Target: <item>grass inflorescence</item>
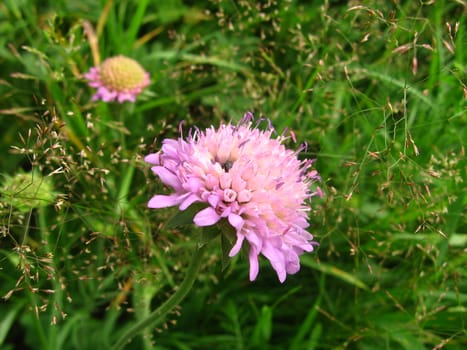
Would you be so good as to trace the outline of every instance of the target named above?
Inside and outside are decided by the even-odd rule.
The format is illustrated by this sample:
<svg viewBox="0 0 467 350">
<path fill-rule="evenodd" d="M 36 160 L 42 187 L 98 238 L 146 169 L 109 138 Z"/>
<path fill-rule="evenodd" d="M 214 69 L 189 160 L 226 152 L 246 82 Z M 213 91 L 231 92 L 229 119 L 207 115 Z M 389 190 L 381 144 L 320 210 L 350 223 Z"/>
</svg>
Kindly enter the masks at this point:
<svg viewBox="0 0 467 350">
<path fill-rule="evenodd" d="M 156 1 L 7 1 L 0 4 L 0 125 L 2 129 L 0 173 L 0 348 L 5 349 L 107 349 L 136 321 L 144 318 L 179 286 L 200 231 L 166 224 L 178 209 L 148 210 L 146 204 L 153 193 L 167 193 L 143 161 L 144 155 L 159 150 L 164 137 L 178 138 L 180 122 L 185 130 L 239 120 L 247 110 L 270 119 L 278 134 L 291 129 L 297 142 L 287 141 L 287 146 L 307 145 L 302 157 L 316 158 L 325 198 L 313 200 L 310 231 L 320 244 L 314 253 L 301 256 L 302 270 L 280 285 L 268 263 L 261 264 L 261 273 L 254 283 L 248 282 L 248 257 L 234 258 L 226 267 L 217 244 L 211 244 L 192 293 L 163 323 L 135 338 L 127 349 L 416 349 L 462 349 L 467 341 L 465 318 L 467 312 L 465 194 L 465 49 L 467 42 L 464 1 L 266 1 L 262 2 L 214 0 L 208 2 Z M 150 74 L 151 84 L 131 103 L 92 101 L 93 92 L 83 75 L 106 58 L 119 55 L 131 56 Z"/>
</svg>

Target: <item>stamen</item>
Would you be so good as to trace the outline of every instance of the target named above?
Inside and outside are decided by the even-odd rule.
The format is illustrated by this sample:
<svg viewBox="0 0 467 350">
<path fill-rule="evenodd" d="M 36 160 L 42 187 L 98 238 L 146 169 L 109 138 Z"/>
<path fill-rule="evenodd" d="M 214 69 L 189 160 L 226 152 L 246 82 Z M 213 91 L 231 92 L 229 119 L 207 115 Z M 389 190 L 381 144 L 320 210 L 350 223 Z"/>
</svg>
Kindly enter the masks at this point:
<svg viewBox="0 0 467 350">
<path fill-rule="evenodd" d="M 225 170 L 223 171 L 230 172 L 228 171 L 232 168 L 233 164 L 233 161 L 229 160 L 228 159 L 225 163 L 221 164 L 221 167 Z"/>
</svg>

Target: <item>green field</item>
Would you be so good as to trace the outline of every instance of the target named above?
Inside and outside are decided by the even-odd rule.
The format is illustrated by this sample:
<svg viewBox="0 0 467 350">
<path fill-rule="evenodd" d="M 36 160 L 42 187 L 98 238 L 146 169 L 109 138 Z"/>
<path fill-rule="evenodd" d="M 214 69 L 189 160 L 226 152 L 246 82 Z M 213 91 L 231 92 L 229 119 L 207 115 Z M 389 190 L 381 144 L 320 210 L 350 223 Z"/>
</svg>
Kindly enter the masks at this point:
<svg viewBox="0 0 467 350">
<path fill-rule="evenodd" d="M 114 349 L 114 344 L 137 322 L 143 320 L 181 286 L 196 244 L 204 240 L 207 233 L 194 225 L 172 225 L 170 219 L 179 212 L 177 207 L 153 210 L 146 206 L 152 195 L 170 193 L 142 158 L 159 150 L 165 138 L 179 138 L 179 124 L 185 131 L 238 122 L 248 110 L 258 118 L 267 118 L 279 135 L 287 129 L 297 138 L 284 141 L 291 150 L 306 142 L 307 146 L 299 157 L 312 159 L 322 179 L 323 198 L 313 197 L 308 230 L 319 244 L 314 252 L 301 255 L 301 270 L 280 283 L 267 258 L 261 257 L 259 277 L 250 283 L 248 251 L 225 261 L 219 236 L 207 242 L 200 270 L 188 295 L 158 323 L 152 323 L 123 348 L 129 350 L 279 350 L 346 349 L 461 350 L 467 347 L 467 257 L 465 124 L 467 88 L 465 59 L 467 3 L 463 0 L 278 1 L 222 0 L 197 1 L 101 0 L 3 0 L 0 7 L 0 350 Z M 118 54 L 133 58 L 149 73 L 151 82 L 133 102 L 116 103 L 91 100 L 95 91 L 82 76 L 99 63 Z"/>
</svg>

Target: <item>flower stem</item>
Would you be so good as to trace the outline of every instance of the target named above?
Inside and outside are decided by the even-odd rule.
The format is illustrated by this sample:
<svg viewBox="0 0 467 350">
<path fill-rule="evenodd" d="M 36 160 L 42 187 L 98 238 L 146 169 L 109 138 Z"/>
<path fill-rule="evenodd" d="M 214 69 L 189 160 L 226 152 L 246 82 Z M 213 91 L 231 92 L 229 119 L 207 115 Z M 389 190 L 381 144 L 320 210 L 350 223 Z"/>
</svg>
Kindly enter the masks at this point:
<svg viewBox="0 0 467 350">
<path fill-rule="evenodd" d="M 115 344 L 112 349 L 115 350 L 120 350 L 135 336 L 149 326 L 154 326 L 163 321 L 169 312 L 178 305 L 186 296 L 192 287 L 196 279 L 198 271 L 200 267 L 202 259 L 202 256 L 206 248 L 206 244 L 197 247 L 184 279 L 178 288 L 171 297 L 144 319 L 141 320 L 134 325 L 123 334 Z"/>
</svg>

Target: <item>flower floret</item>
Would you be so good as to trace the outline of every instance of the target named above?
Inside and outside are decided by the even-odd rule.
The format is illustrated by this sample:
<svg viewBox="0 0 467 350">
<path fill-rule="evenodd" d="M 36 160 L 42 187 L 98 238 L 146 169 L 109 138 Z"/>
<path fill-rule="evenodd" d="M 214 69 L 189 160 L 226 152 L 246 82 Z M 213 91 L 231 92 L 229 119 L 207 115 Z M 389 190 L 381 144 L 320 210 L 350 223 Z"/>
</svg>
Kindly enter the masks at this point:
<svg viewBox="0 0 467 350">
<path fill-rule="evenodd" d="M 249 245 L 250 280 L 255 280 L 259 271 L 259 254 L 267 258 L 276 272 L 280 281 L 285 281 L 287 274 L 293 274 L 300 270 L 299 254 L 313 251 L 316 242 L 307 230 L 311 196 L 323 195 L 319 187 L 313 191 L 309 187 L 320 178 L 316 170 L 311 169 L 312 161 L 299 161 L 297 152 L 287 149 L 283 144 L 284 136 L 273 137 L 273 127 L 262 130 L 254 126 L 249 118 L 245 118 L 237 125 L 221 124 L 218 129 L 211 127 L 204 131 L 197 130 L 185 138 L 163 140 L 161 151 L 146 156 L 145 161 L 153 165 L 152 170 L 164 184 L 175 192 L 169 195 L 154 195 L 147 205 L 151 208 L 160 208 L 178 205 L 180 210 L 184 210 L 197 201 L 207 206 L 194 215 L 194 223 L 199 226 L 211 226 L 224 219 L 236 231 L 236 239 L 229 253 L 230 257 L 236 256 L 246 241 Z"/>
<path fill-rule="evenodd" d="M 107 102 L 116 100 L 120 103 L 127 101 L 134 102 L 136 98 L 142 91 L 146 87 L 150 84 L 150 78 L 148 73 L 143 69 L 139 63 L 132 59 L 121 55 L 108 58 L 97 67 L 92 67 L 84 76 L 88 81 L 89 86 L 98 89 L 93 96 L 93 100 L 100 100 Z"/>
</svg>

